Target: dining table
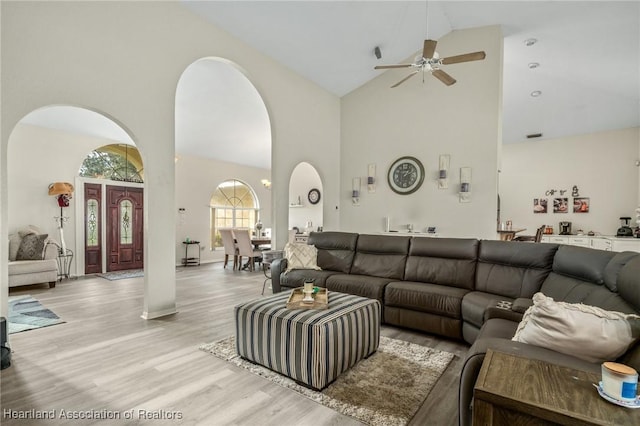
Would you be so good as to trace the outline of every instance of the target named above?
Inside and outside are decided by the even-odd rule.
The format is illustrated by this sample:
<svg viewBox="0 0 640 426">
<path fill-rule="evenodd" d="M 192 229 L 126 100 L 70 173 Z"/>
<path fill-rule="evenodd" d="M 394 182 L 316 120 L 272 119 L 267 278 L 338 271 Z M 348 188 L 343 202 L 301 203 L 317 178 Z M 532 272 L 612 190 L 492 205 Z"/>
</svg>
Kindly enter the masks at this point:
<svg viewBox="0 0 640 426">
<path fill-rule="evenodd" d="M 255 249 L 258 250 L 261 246 L 266 245 L 270 245 L 271 243 L 271 238 L 265 237 L 251 237 L 251 242 Z"/>
<path fill-rule="evenodd" d="M 497 232 L 499 235 L 500 240 L 507 241 L 511 241 L 515 237 L 516 233 L 518 233 L 526 230 L 526 228 L 513 228 L 509 229 L 498 229 Z"/>
</svg>

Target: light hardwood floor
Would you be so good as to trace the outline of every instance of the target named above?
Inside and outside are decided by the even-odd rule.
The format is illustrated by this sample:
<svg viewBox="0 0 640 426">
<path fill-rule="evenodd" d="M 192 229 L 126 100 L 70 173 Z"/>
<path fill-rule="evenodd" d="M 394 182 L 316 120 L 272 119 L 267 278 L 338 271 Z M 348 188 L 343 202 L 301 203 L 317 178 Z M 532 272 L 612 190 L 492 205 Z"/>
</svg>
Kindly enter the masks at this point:
<svg viewBox="0 0 640 426">
<path fill-rule="evenodd" d="M 30 294 L 63 319 L 67 323 L 10 335 L 13 352 L 12 366 L 0 374 L 1 400 L 0 424 L 5 425 L 128 425 L 141 424 L 233 425 L 357 425 L 361 423 L 199 350 L 199 344 L 224 338 L 233 334 L 233 306 L 260 296 L 264 276 L 261 271 L 253 272 L 223 269 L 221 262 L 193 267 L 179 267 L 176 274 L 178 314 L 154 320 L 142 320 L 143 278 L 110 281 L 97 277 L 66 280 L 51 290 L 42 285 L 11 289 L 10 295 Z M 410 425 L 457 425 L 457 391 L 461 360 L 468 348 L 465 344 L 384 325 L 381 334 L 451 352 L 457 355 L 412 421 Z M 55 411 L 56 420 L 11 420 L 9 414 L 26 410 Z M 120 420 L 61 419 L 61 409 L 73 415 L 86 411 L 120 415 Z M 151 414 L 168 418 L 178 412 L 182 418 L 178 420 L 139 419 L 138 408 Z M 135 409 L 132 420 L 123 419 L 130 411 Z"/>
</svg>

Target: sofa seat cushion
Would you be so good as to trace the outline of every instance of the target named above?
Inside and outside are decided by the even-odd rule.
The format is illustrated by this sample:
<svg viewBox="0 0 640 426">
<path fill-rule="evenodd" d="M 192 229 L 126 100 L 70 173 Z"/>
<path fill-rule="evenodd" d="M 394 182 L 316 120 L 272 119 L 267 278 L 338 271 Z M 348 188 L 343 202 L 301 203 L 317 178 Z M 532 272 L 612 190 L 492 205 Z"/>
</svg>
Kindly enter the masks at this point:
<svg viewBox="0 0 640 426">
<path fill-rule="evenodd" d="M 461 304 L 464 296 L 469 290 L 441 285 L 418 282 L 391 282 L 385 288 L 385 294 L 384 298 L 386 306 L 398 307 L 423 312 L 440 315 L 457 319 L 461 319 Z"/>
<path fill-rule="evenodd" d="M 57 275 L 57 261 L 54 259 L 46 259 L 44 260 L 23 260 L 8 262 L 8 275 L 14 275 L 31 274 L 49 271 L 56 271 Z"/>
<path fill-rule="evenodd" d="M 321 287 L 326 287 L 326 279 L 330 276 L 339 273 L 335 271 L 317 270 L 308 270 L 296 269 L 288 271 L 286 274 L 281 274 L 280 279 L 280 285 L 284 287 L 295 288 L 303 286 L 305 280 L 313 281 L 316 286 Z"/>
<path fill-rule="evenodd" d="M 475 291 L 465 294 L 461 304 L 462 317 L 464 321 L 470 323 L 479 328 L 483 325 L 485 318 L 485 313 L 489 307 L 494 305 L 501 301 L 513 302 L 515 300 L 510 298 L 488 293 Z"/>
<path fill-rule="evenodd" d="M 477 339 L 496 338 L 507 339 L 511 340 L 515 334 L 519 323 L 505 319 L 500 318 L 488 319 L 481 329 L 477 338 Z"/>
<path fill-rule="evenodd" d="M 358 275 L 337 274 L 329 276 L 326 280 L 326 288 L 330 291 L 337 291 L 342 293 L 353 294 L 378 300 L 382 302 L 384 293 L 384 287 L 392 280 L 385 278 L 375 277 L 363 275 Z"/>
</svg>

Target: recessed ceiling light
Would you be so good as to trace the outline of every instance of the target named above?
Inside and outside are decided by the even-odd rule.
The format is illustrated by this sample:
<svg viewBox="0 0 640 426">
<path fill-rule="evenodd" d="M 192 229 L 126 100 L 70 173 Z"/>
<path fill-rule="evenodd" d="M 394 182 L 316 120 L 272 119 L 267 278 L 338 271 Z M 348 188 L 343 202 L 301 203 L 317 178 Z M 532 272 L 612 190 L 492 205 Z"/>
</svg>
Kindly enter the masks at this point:
<svg viewBox="0 0 640 426">
<path fill-rule="evenodd" d="M 540 64 L 536 62 L 532 62 L 528 64 L 528 68 L 530 69 L 534 69 L 540 66 Z"/>
<path fill-rule="evenodd" d="M 529 94 L 533 97 L 537 97 L 541 96 L 542 92 L 540 90 L 537 90 L 533 91 Z"/>
<path fill-rule="evenodd" d="M 526 39 L 524 42 L 526 46 L 531 46 L 535 44 L 538 40 L 535 38 L 528 38 L 530 39 Z"/>
</svg>

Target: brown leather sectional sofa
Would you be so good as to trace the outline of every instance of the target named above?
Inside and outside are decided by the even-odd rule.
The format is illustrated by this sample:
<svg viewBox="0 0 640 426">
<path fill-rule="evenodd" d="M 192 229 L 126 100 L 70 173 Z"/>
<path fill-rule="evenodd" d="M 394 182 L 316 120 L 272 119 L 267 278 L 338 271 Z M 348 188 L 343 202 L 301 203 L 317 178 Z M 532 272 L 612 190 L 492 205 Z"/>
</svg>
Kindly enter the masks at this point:
<svg viewBox="0 0 640 426">
<path fill-rule="evenodd" d="M 287 259 L 277 260 L 271 264 L 274 292 L 301 286 L 306 279 L 312 279 L 319 286 L 335 291 L 378 299 L 382 303 L 384 323 L 463 340 L 471 345 L 465 358 L 460 378 L 459 421 L 461 425 L 471 425 L 471 404 L 475 382 L 486 351 L 490 348 L 546 361 L 565 366 L 599 372 L 599 366 L 552 350 L 512 341 L 517 327 L 534 294 L 540 291 L 558 301 L 587 304 L 619 312 L 640 314 L 640 254 L 628 252 L 618 253 L 565 245 L 483 240 L 376 235 L 363 235 L 341 232 L 311 233 L 308 243 L 318 248 L 317 264 L 322 270 L 293 270 L 285 273 Z M 618 360 L 640 370 L 640 345 L 637 344 Z"/>
</svg>

